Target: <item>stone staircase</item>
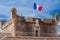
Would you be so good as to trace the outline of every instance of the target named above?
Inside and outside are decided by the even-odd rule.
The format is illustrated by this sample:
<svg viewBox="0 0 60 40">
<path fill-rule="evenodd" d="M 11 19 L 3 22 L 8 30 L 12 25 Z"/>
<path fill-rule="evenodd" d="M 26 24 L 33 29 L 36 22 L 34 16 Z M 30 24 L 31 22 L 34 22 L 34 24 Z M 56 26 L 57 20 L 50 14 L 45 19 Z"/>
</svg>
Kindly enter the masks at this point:
<svg viewBox="0 0 60 40">
<path fill-rule="evenodd" d="M 0 33 L 0 40 L 7 40 L 8 36 L 11 36 L 10 33 Z"/>
<path fill-rule="evenodd" d="M 2 37 L 1 36 L 0 40 L 7 40 L 7 35 L 6 35 Z"/>
</svg>

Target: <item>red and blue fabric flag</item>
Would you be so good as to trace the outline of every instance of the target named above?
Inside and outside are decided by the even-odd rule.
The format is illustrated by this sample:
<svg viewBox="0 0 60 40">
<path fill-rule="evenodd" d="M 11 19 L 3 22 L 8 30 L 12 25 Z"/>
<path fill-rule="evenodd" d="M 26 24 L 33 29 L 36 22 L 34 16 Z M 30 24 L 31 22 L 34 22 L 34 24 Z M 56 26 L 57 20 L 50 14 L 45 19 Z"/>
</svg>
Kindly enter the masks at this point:
<svg viewBox="0 0 60 40">
<path fill-rule="evenodd" d="M 36 10 L 41 11 L 43 7 L 39 5 L 38 6 L 35 2 L 34 4 L 34 8 L 35 10 L 38 9 Z"/>
</svg>

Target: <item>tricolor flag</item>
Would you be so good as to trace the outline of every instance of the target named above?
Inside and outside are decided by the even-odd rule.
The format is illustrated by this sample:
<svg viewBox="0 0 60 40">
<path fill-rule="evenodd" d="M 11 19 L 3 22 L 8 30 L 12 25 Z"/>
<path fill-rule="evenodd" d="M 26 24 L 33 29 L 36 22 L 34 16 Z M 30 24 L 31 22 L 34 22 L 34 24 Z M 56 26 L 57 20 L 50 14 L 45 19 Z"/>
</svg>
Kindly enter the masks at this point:
<svg viewBox="0 0 60 40">
<path fill-rule="evenodd" d="M 35 2 L 34 4 L 34 8 L 35 10 L 38 9 L 36 10 L 41 11 L 43 7 L 39 5 L 38 6 Z"/>
</svg>

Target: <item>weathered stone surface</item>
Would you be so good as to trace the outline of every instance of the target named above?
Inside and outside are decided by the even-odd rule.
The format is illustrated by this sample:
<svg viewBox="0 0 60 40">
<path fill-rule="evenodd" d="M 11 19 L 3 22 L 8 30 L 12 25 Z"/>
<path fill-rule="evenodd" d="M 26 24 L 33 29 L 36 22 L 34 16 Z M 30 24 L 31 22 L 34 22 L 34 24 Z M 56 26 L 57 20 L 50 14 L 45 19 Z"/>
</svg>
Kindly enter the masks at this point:
<svg viewBox="0 0 60 40">
<path fill-rule="evenodd" d="M 25 17 L 17 15 L 17 10 L 14 8 L 11 11 L 12 11 L 12 21 L 7 22 L 7 24 L 5 24 L 6 26 L 3 26 L 3 30 L 4 32 L 7 32 L 7 33 L 10 32 L 12 34 L 13 34 L 11 37 L 7 37 L 7 40 L 59 40 L 60 38 L 56 38 L 57 35 L 57 24 L 58 24 L 58 19 L 57 19 L 57 16 L 56 15 L 54 19 L 43 19 L 43 20 L 41 18 L 28 18 L 28 19 L 25 19 Z M 55 38 L 48 38 L 48 37 L 55 37 Z M 24 36 L 28 36 L 28 37 L 24 37 Z M 14 35 L 14 37 L 12 37 Z M 19 36 L 18 38 L 17 36 Z M 23 36 L 23 37 L 20 37 Z M 47 37 L 47 38 L 44 38 Z M 33 37 L 33 36 L 35 36 Z M 43 37 L 41 38 L 41 37 Z M 8 24 L 8 25 L 7 25 Z M 16 37 L 15 36 L 16 36 Z"/>
<path fill-rule="evenodd" d="M 43 38 L 39 37 L 40 38 L 36 37 L 23 37 L 19 36 L 21 37 L 7 37 L 2 40 L 60 40 L 60 37 L 50 37 L 52 38 L 48 37 L 50 38 L 46 37 L 47 38 L 41 37 Z"/>
</svg>

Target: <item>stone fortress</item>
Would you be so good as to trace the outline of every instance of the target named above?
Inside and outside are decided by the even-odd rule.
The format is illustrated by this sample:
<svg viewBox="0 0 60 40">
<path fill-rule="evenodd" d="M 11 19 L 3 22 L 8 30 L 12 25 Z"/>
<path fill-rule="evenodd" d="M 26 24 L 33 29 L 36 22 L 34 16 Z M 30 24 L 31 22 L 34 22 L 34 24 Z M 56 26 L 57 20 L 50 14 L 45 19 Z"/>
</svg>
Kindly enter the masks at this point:
<svg viewBox="0 0 60 40">
<path fill-rule="evenodd" d="M 50 18 L 47 19 L 46 17 L 45 19 L 37 18 L 28 17 L 27 19 L 23 16 L 21 16 L 17 15 L 17 10 L 14 8 L 13 7 L 11 11 L 12 19 L 13 20 L 8 20 L 7 24 L 6 22 L 5 24 L 3 20 L 0 20 L 0 26 L 1 24 L 0 28 L 2 29 L 2 35 L 4 33 L 8 34 L 8 32 L 10 36 L 13 37 L 18 37 L 22 36 L 25 37 L 23 36 L 32 37 L 40 37 L 38 38 L 43 37 L 57 37 L 58 36 L 57 33 L 57 26 L 59 19 L 59 15 L 56 13 L 54 16 L 56 17 L 52 18 L 48 19 Z M 24 40 L 26 40 L 25 38 Z M 0 32 L 0 34 L 1 34 L 1 33 Z M 9 40 L 9 39 L 8 38 L 8 40 Z M 18 40 L 19 40 L 19 39 L 18 38 Z M 23 40 L 23 39 L 22 38 L 22 40 Z M 33 40 L 34 40 L 34 39 L 33 38 Z M 40 40 L 40 39 L 39 38 L 39 40 Z"/>
</svg>

